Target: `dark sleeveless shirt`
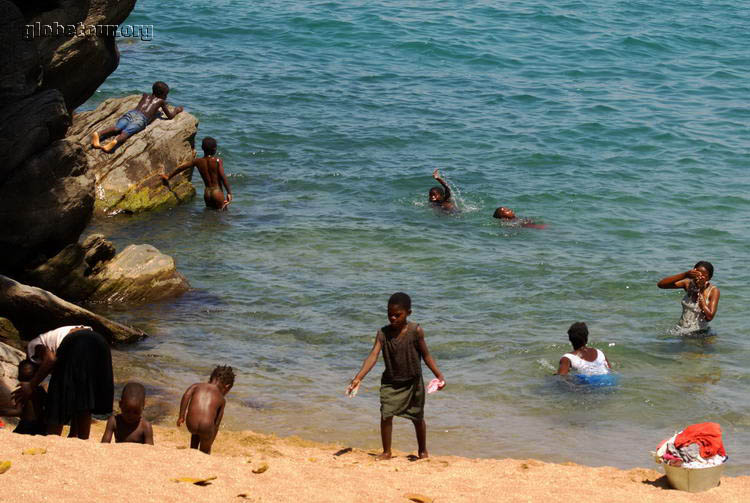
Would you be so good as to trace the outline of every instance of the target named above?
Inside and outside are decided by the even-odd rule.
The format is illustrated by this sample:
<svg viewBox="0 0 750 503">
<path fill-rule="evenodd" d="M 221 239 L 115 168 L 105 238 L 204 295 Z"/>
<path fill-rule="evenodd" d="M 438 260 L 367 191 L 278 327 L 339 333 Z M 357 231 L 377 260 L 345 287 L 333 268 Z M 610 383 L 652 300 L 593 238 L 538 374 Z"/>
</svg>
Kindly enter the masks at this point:
<svg viewBox="0 0 750 503">
<path fill-rule="evenodd" d="M 382 377 L 382 382 L 388 383 L 410 381 L 422 376 L 421 361 L 421 356 L 418 346 L 418 324 L 409 322 L 404 335 L 385 335 L 390 333 L 389 326 L 385 326 L 378 331 L 376 338 L 381 342 L 385 367 Z"/>
</svg>

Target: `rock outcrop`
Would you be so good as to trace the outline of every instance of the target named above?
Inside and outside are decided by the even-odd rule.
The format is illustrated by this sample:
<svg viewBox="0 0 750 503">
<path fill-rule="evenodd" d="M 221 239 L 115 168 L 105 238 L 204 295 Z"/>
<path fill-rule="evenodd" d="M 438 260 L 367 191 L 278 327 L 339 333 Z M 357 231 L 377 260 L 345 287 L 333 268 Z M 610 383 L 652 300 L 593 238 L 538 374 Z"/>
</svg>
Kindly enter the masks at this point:
<svg viewBox="0 0 750 503">
<path fill-rule="evenodd" d="M 65 98 L 68 110 L 72 111 L 85 102 L 117 67 L 119 62 L 119 53 L 115 44 L 116 27 L 126 19 L 134 7 L 137 0 L 59 0 L 54 2 L 41 0 L 24 0 L 18 3 L 23 9 L 26 18 L 23 33 L 23 42 L 36 47 L 44 77 L 40 89 L 58 89 Z"/>
<path fill-rule="evenodd" d="M 123 343 L 133 342 L 146 336 L 144 332 L 118 323 L 68 302 L 45 290 L 19 283 L 5 276 L 0 275 L 0 316 L 10 320 L 19 332 L 22 339 L 29 340 L 39 334 L 65 325 L 84 324 L 90 326 L 112 342 Z"/>
<path fill-rule="evenodd" d="M 134 95 L 106 100 L 96 110 L 74 114 L 72 125 L 68 132 L 68 138 L 85 146 L 87 161 L 96 180 L 96 196 L 95 209 L 97 214 L 136 213 L 176 205 L 195 196 L 195 189 L 190 182 L 191 173 L 181 174 L 172 179 L 169 185 L 165 184 L 160 177 L 161 173 L 170 172 L 180 163 L 192 158 L 198 122 L 194 116 L 186 112 L 182 112 L 170 120 L 159 117 L 144 130 L 130 137 L 110 154 L 90 147 L 90 137 L 92 133 L 113 126 L 119 117 L 137 105 L 140 95 Z"/>
<path fill-rule="evenodd" d="M 87 176 L 88 165 L 82 147 L 62 139 L 71 123 L 70 112 L 85 101 L 117 66 L 119 57 L 113 33 L 80 36 L 76 33 L 41 33 L 27 28 L 39 22 L 40 30 L 43 25 L 71 26 L 80 22 L 86 26 L 118 24 L 125 20 L 135 4 L 135 0 L 0 0 L 0 135 L 0 229 L 0 273 L 13 273 L 33 262 L 52 256 L 68 244 L 76 242 L 93 213 L 94 175 Z"/>
<path fill-rule="evenodd" d="M 71 242 L 76 242 L 90 220 L 94 204 L 94 179 L 88 175 L 84 154 L 80 146 L 65 140 L 58 140 L 45 150 L 24 162 L 0 188 L 0 221 L 2 229 L 0 236 L 0 273 L 9 274 L 30 263 L 54 255 Z"/>
<path fill-rule="evenodd" d="M 17 349 L 0 342 L 0 407 L 11 407 L 14 405 L 11 398 L 11 392 L 18 386 L 17 375 L 17 367 L 19 362 L 25 359 L 25 354 Z"/>
<path fill-rule="evenodd" d="M 174 260 L 150 245 L 130 245 L 117 255 L 114 246 L 100 234 L 88 236 L 83 242 L 69 245 L 53 258 L 33 270 L 25 272 L 24 279 L 28 283 L 48 290 L 66 299 L 78 302 L 131 304 L 156 301 L 180 295 L 189 290 L 189 283 L 176 269 Z"/>
</svg>

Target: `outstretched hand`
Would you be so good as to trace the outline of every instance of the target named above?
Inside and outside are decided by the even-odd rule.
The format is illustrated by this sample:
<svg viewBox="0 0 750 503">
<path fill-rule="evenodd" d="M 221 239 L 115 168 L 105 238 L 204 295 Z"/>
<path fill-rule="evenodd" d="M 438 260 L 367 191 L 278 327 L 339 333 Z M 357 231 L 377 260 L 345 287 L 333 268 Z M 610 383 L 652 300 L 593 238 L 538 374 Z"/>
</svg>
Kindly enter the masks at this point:
<svg viewBox="0 0 750 503">
<path fill-rule="evenodd" d="M 439 170 L 437 167 L 433 172 L 433 175 L 432 175 L 434 179 L 438 180 L 440 179 Z"/>
</svg>

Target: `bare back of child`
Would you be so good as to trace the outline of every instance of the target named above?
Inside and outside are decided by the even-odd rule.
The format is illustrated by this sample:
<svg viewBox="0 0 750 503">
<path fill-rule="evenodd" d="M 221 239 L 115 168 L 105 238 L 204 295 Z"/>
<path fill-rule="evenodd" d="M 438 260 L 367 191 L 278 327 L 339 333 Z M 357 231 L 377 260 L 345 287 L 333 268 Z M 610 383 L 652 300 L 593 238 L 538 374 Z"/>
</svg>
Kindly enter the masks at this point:
<svg viewBox="0 0 750 503">
<path fill-rule="evenodd" d="M 206 454 L 210 454 L 213 443 L 217 435 L 220 424 L 223 418 L 226 402 L 225 396 L 233 386 L 234 376 L 231 367 L 219 366 L 214 369 L 208 383 L 197 383 L 190 386 L 186 391 L 181 401 L 179 417 L 177 421 L 178 428 L 184 421 L 191 436 L 191 449 L 198 449 Z"/>
<path fill-rule="evenodd" d="M 121 144 L 129 137 L 141 131 L 157 117 L 161 110 L 168 119 L 172 119 L 178 114 L 183 111 L 183 107 L 177 107 L 171 112 L 168 107 L 166 99 L 169 92 L 169 87 L 165 82 L 158 81 L 153 84 L 151 94 L 143 93 L 139 102 L 135 108 L 127 112 L 119 118 L 114 126 L 92 133 L 91 140 L 93 148 L 99 148 L 106 152 L 111 152 L 117 145 Z M 100 143 L 103 139 L 113 135 L 118 135 L 104 145 Z"/>
<path fill-rule="evenodd" d="M 181 164 L 169 175 L 162 175 L 162 179 L 167 182 L 178 173 L 194 167 L 198 169 L 205 186 L 204 191 L 204 202 L 207 207 L 220 210 L 225 210 L 232 200 L 232 194 L 224 171 L 222 159 L 215 157 L 217 146 L 216 140 L 210 137 L 205 137 L 202 142 L 202 148 L 204 152 L 204 157 L 192 159 Z M 222 185 L 227 193 L 225 198 Z"/>
</svg>

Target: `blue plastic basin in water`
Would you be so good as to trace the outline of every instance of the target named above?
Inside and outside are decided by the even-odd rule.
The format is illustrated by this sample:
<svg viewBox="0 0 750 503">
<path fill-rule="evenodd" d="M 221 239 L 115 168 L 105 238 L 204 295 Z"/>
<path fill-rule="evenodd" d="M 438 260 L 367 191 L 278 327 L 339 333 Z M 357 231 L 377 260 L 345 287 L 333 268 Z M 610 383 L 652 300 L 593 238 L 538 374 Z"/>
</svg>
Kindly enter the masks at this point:
<svg viewBox="0 0 750 503">
<path fill-rule="evenodd" d="M 616 386 L 618 383 L 618 374 L 612 373 L 607 374 L 593 375 L 574 374 L 577 384 L 595 387 L 599 387 Z"/>
</svg>

